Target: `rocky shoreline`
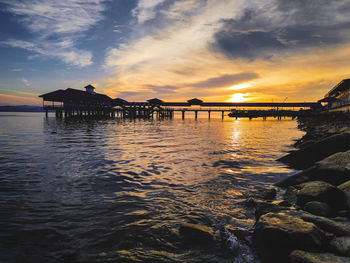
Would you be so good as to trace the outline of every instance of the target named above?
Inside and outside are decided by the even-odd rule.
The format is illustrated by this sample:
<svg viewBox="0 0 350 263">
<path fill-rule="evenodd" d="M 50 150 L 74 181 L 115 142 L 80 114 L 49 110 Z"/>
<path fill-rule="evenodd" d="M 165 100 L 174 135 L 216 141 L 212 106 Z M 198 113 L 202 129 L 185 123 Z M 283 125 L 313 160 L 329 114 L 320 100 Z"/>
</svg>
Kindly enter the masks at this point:
<svg viewBox="0 0 350 263">
<path fill-rule="evenodd" d="M 247 246 L 254 252 L 263 263 L 284 262 L 297 263 L 350 262 L 350 115 L 345 113 L 310 113 L 298 119 L 299 128 L 307 133 L 294 144 L 298 149 L 278 160 L 293 168 L 301 171 L 285 179 L 266 189 L 261 190 L 260 197 L 248 196 L 244 202 L 247 207 L 255 210 L 255 224 L 251 229 L 229 226 L 215 232 L 213 228 L 192 224 L 185 224 L 180 227 L 179 231 L 185 240 L 206 245 L 214 244 L 218 240 L 237 253 L 245 253 Z M 251 260 L 243 262 L 255 262 L 259 260 Z"/>
</svg>

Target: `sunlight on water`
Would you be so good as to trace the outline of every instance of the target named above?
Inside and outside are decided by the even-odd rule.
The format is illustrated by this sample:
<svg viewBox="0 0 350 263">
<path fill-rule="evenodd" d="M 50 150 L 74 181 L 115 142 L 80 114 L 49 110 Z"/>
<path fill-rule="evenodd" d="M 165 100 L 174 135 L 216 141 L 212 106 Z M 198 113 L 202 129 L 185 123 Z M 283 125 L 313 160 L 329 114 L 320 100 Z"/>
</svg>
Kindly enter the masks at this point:
<svg viewBox="0 0 350 263">
<path fill-rule="evenodd" d="M 1 242 L 0 251 L 7 261 L 27 259 L 38 262 L 104 262 L 108 260 L 118 262 L 122 259 L 161 262 L 214 262 L 234 257 L 225 251 L 195 249 L 189 250 L 182 245 L 178 232 L 179 225 L 184 222 L 199 223 L 217 228 L 230 222 L 242 226 L 251 222 L 252 214 L 242 203 L 247 193 L 258 191 L 258 187 L 272 183 L 293 172 L 275 160 L 291 149 L 290 145 L 303 134 L 297 130 L 295 121 L 287 120 L 240 120 L 213 118 L 209 121 L 204 116 L 196 121 L 192 118 L 168 120 L 71 120 L 61 120 L 35 113 L 1 113 L 0 146 Z"/>
</svg>

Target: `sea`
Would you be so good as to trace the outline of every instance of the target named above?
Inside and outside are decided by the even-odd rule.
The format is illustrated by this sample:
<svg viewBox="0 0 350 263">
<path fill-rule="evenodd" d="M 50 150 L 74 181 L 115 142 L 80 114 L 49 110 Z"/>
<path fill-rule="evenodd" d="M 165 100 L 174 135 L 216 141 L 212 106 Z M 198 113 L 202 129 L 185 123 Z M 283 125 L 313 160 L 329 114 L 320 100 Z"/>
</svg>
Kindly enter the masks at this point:
<svg viewBox="0 0 350 263">
<path fill-rule="evenodd" d="M 246 206 L 247 198 L 259 195 L 263 189 L 296 172 L 276 160 L 292 150 L 294 141 L 305 133 L 297 129 L 297 121 L 289 119 L 237 119 L 212 115 L 210 121 L 206 114 L 199 114 L 197 121 L 188 113 L 184 121 L 177 114 L 174 119 L 66 119 L 56 118 L 51 112 L 47 118 L 44 113 L 2 113 L 0 115 L 0 262 L 162 262 L 260 262 L 255 251 L 248 244 L 235 244 L 230 248 L 222 237 L 223 230 L 230 226 L 248 230 L 254 223 L 254 209 Z M 208 246 L 188 243 L 178 231 L 185 222 L 213 227 L 218 241 Z"/>
</svg>

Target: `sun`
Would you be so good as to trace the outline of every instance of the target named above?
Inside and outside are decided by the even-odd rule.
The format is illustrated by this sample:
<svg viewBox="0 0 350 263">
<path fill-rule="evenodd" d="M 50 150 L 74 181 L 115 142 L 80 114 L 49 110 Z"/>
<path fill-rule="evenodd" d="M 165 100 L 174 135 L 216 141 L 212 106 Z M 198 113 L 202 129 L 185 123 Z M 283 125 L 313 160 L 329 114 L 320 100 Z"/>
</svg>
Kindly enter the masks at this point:
<svg viewBox="0 0 350 263">
<path fill-rule="evenodd" d="M 246 95 L 242 93 L 236 93 L 234 94 L 233 94 L 229 100 L 231 102 L 243 102 L 248 100 L 248 98 L 243 97 Z"/>
</svg>

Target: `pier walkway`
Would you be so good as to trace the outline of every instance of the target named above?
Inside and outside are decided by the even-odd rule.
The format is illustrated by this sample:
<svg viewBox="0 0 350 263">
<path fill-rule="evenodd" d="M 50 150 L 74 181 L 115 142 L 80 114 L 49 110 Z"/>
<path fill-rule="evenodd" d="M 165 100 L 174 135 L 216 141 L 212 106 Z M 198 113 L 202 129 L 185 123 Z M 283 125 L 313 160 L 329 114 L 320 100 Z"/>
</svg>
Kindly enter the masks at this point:
<svg viewBox="0 0 350 263">
<path fill-rule="evenodd" d="M 275 117 L 279 118 L 286 117 L 290 117 L 294 118 L 300 114 L 300 110 L 322 108 L 321 102 L 205 102 L 196 98 L 183 102 L 166 102 L 156 98 L 141 102 L 130 102 L 119 98 L 113 99 L 103 94 L 95 93 L 93 86 L 89 85 L 85 87 L 86 91 L 73 89 L 69 88 L 65 90 L 58 90 L 38 96 L 43 98 L 43 108 L 46 112 L 46 116 L 52 110 L 56 112 L 56 116 L 60 118 L 65 117 L 105 117 L 112 118 L 116 117 L 127 118 L 152 118 L 156 115 L 157 118 L 173 118 L 175 112 L 180 112 L 183 120 L 187 112 L 193 112 L 196 120 L 198 116 L 198 112 L 207 112 L 209 120 L 212 112 L 221 112 L 222 120 L 227 112 L 230 117 L 240 118 L 244 117 L 249 119 L 260 117 L 266 118 L 269 117 Z"/>
</svg>

